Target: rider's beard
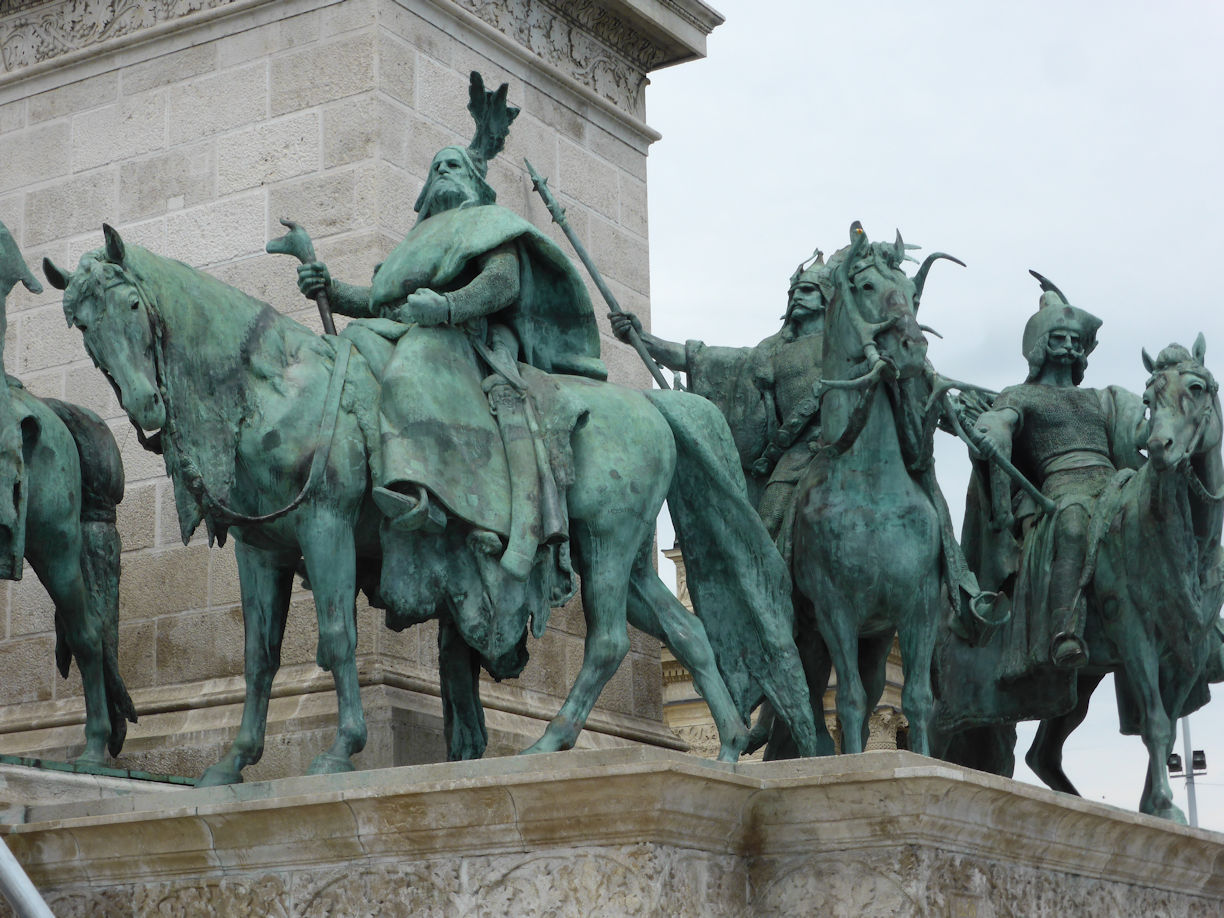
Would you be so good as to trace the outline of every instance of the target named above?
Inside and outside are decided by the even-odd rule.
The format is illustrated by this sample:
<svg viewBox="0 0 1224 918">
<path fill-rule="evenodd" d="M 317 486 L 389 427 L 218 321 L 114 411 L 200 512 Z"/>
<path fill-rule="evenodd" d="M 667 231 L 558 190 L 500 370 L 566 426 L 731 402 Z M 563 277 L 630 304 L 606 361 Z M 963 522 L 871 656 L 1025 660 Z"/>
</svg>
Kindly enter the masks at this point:
<svg viewBox="0 0 1224 918">
<path fill-rule="evenodd" d="M 467 186 L 449 177 L 444 176 L 435 178 L 429 194 L 422 209 L 425 214 L 432 214 L 439 213 L 458 208 L 470 203 L 476 198 Z"/>
</svg>

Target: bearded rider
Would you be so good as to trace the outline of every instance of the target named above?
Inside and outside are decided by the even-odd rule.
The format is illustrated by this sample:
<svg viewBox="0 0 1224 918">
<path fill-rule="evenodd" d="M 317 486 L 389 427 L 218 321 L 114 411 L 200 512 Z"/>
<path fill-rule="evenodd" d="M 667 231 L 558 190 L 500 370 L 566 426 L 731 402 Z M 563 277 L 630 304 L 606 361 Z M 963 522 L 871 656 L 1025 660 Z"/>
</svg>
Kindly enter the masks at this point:
<svg viewBox="0 0 1224 918">
<path fill-rule="evenodd" d="M 1082 636 L 1086 606 L 1081 588 L 1096 500 L 1119 468 L 1136 466 L 1141 462 L 1136 435 L 1143 416 L 1137 397 L 1113 386 L 1102 390 L 1079 387 L 1102 320 L 1070 304 L 1053 284 L 1033 272 L 1044 288 L 1038 312 L 1027 322 L 1023 336 L 1023 352 L 1030 369 L 1025 383 L 1005 389 L 974 425 L 985 452 L 1006 457 L 1056 505 L 1056 510 L 1039 516 L 1030 498 L 1018 494 L 1011 509 L 996 512 L 1010 522 L 1021 549 L 1014 565 L 1012 636 L 1002 675 L 1016 677 L 1046 664 L 1067 671 L 1088 663 L 1088 652 Z M 966 522 L 966 554 L 977 554 L 971 524 Z M 1009 493 L 1000 505 L 997 495 L 991 504 L 1006 507 L 1013 501 Z M 1006 571 L 1007 564 L 992 563 L 985 566 Z M 990 487 L 1001 487 L 996 475 Z M 983 581 L 983 586 L 1008 587 Z"/>
<path fill-rule="evenodd" d="M 813 258 L 800 264 L 790 279 L 787 306 L 781 329 L 752 348 L 712 347 L 693 339 L 681 345 L 643 332 L 639 320 L 630 313 L 610 313 L 613 332 L 622 340 L 627 340 L 630 327 L 637 329 L 650 355 L 665 367 L 686 372 L 689 390 L 713 401 L 726 417 L 743 464 L 750 497 L 769 533 L 789 560 L 789 518 L 797 483 L 814 455 L 812 447 L 819 433 L 817 385 L 821 375 L 823 337 L 826 297 L 831 295 L 831 277 L 818 249 Z"/>
<path fill-rule="evenodd" d="M 542 370 L 606 379 L 596 323 L 587 290 L 567 258 L 548 237 L 518 215 L 495 204 L 496 194 L 486 181 L 487 161 L 499 151 L 517 110 L 504 105 L 505 87 L 487 95 L 473 73 L 473 111 L 478 135 L 469 148 L 446 147 L 435 156 L 415 207 L 419 219 L 402 243 L 376 268 L 371 288 L 335 282 L 320 261 L 300 266 L 298 286 L 308 297 L 325 288 L 335 312 L 354 317 L 393 320 L 378 329 L 397 344 L 382 374 L 380 462 L 376 463 L 374 500 L 394 530 L 442 529 L 450 518 L 470 527 L 469 544 L 487 555 L 500 556 L 501 567 L 519 581 L 527 578 L 538 546 L 565 540 L 564 482 L 558 482 L 542 440 L 540 421 L 518 363 Z M 475 110 L 482 97 L 486 111 Z"/>
</svg>

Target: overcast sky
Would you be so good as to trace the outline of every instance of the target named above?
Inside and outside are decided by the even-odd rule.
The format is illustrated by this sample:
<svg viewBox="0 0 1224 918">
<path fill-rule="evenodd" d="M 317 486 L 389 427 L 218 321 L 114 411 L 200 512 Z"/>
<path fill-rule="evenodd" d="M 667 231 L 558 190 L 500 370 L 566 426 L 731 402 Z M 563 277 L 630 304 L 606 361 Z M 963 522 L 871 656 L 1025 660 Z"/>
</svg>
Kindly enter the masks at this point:
<svg viewBox="0 0 1224 918">
<path fill-rule="evenodd" d="M 931 343 L 930 360 L 944 374 L 997 389 L 1024 380 L 1019 336 L 1040 295 L 1029 267 L 1049 276 L 1074 302 L 1105 320 L 1084 384 L 1143 389 L 1141 352 L 1206 333 L 1209 367 L 1224 368 L 1224 325 L 1219 266 L 1224 248 L 1221 161 L 1224 7 L 1203 2 L 1027 3 L 930 2 L 814 3 L 809 0 L 717 0 L 727 21 L 709 37 L 708 59 L 656 72 L 647 93 L 648 122 L 665 136 L 651 149 L 649 181 L 653 331 L 667 339 L 750 345 L 778 329 L 790 273 L 817 246 L 829 254 L 847 242 L 850 222 L 861 220 L 870 238 L 891 240 L 899 228 L 907 242 L 957 255 L 968 268 L 941 262 L 932 270 L 923 299 L 923 320 L 946 337 Z M 1066 770 L 1087 797 L 1135 810 L 1144 779 L 1145 755 L 1138 737 L 1119 737 L 1111 685 L 1099 688 L 1088 722 L 1066 744 Z M 1224 831 L 1224 699 L 1192 717 L 1194 746 L 1206 750 L 1210 772 L 1197 780 L 1200 825 Z M 968 468 L 962 447 L 940 434 L 939 477 L 958 521 Z M 1185 808 L 1184 782 L 1177 780 L 1178 803 Z"/>
</svg>

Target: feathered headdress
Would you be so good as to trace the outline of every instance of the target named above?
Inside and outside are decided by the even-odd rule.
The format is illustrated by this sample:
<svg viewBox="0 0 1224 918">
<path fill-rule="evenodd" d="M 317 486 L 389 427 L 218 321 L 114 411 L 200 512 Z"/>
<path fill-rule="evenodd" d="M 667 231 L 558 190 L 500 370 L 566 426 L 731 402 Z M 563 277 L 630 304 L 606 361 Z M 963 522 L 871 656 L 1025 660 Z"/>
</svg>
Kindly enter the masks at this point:
<svg viewBox="0 0 1224 918">
<path fill-rule="evenodd" d="M 470 159 L 482 178 L 487 176 L 488 162 L 503 150 L 510 126 L 520 112 L 519 108 L 506 104 L 508 84 L 504 83 L 494 92 L 485 91 L 482 76 L 474 70 L 470 75 L 468 110 L 472 117 L 476 128 L 475 134 L 467 149 Z"/>
</svg>

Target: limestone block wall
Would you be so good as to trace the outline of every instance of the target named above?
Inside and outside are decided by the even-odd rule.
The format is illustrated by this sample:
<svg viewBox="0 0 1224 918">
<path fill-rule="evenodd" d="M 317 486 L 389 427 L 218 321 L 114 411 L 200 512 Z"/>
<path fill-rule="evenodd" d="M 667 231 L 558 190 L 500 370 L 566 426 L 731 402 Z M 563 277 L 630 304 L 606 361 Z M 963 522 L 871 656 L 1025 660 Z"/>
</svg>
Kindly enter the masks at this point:
<svg viewBox="0 0 1224 918">
<path fill-rule="evenodd" d="M 696 0 L 584 3 L 527 0 L 168 0 L 158 3 L 16 2 L 0 8 L 0 215 L 35 265 L 46 255 L 65 268 L 100 244 L 103 221 L 116 225 L 126 240 L 201 267 L 318 329 L 316 308 L 297 293 L 292 259 L 263 254 L 283 215 L 305 224 L 336 278 L 362 284 L 414 222 L 412 207 L 432 156 L 442 146 L 469 140 L 468 73 L 479 69 L 489 86 L 508 81 L 510 101 L 523 109 L 488 177 L 502 202 L 565 242 L 532 190 L 521 161 L 525 155 L 546 176 L 624 307 L 649 317 L 646 151 L 656 136 L 644 123 L 642 88 L 649 68 L 700 54 L 718 15 Z M 242 695 L 242 623 L 233 547 L 208 546 L 202 531 L 184 546 L 161 459 L 142 450 L 110 387 L 85 354 L 78 332 L 66 328 L 55 290 L 36 297 L 19 288 L 10 296 L 5 367 L 35 393 L 85 404 L 108 421 L 120 445 L 128 480 L 118 522 L 124 544 L 119 661 L 143 720 L 131 733 L 122 765 L 191 775 L 209 763 L 229 741 Z M 0 700 L 0 752 L 65 757 L 81 742 L 80 683 L 54 674 L 52 608 L 32 573 L 21 582 L 0 584 L 0 666 L 7 676 Z M 435 630 L 425 625 L 397 635 L 382 626 L 381 614 L 358 605 L 359 655 L 372 743 L 357 761 L 364 766 L 434 760 L 441 756 Z M 299 772 L 329 737 L 334 710 L 327 676 L 314 665 L 316 626 L 308 592 L 294 595 L 264 762 L 249 771 L 254 778 Z M 509 752 L 556 711 L 582 660 L 582 610 L 575 604 L 556 613 L 523 678 L 487 689 L 493 752 Z M 663 741 L 658 645 L 635 632 L 629 657 L 603 695 L 588 742 Z M 603 355 L 617 381 L 646 386 L 649 378 L 631 351 L 613 339 L 601 317 Z"/>
</svg>

